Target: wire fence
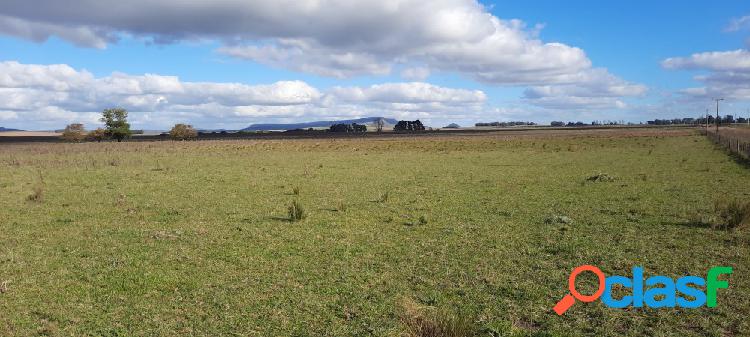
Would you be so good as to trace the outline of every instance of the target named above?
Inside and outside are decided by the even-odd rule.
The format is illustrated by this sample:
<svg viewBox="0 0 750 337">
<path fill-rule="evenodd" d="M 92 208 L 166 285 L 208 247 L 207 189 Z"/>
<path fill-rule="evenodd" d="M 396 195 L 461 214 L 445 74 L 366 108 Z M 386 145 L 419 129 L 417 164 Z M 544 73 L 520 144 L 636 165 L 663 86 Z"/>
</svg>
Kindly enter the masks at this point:
<svg viewBox="0 0 750 337">
<path fill-rule="evenodd" d="M 741 132 L 735 132 L 731 130 L 722 130 L 718 133 L 713 130 L 707 131 L 702 129 L 702 133 L 706 135 L 713 142 L 727 149 L 732 153 L 736 154 L 741 157 L 746 159 L 750 159 L 750 137 L 747 133 Z"/>
</svg>

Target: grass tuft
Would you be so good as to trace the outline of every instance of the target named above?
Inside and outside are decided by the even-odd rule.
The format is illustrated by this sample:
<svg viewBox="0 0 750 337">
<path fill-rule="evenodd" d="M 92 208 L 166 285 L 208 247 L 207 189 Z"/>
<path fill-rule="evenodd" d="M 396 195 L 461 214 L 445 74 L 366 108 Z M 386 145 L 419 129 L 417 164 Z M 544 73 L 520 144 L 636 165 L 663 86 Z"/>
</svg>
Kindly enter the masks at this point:
<svg viewBox="0 0 750 337">
<path fill-rule="evenodd" d="M 35 187 L 34 187 L 33 191 L 31 194 L 27 196 L 26 200 L 28 201 L 40 203 L 43 201 L 44 191 L 43 187 L 40 185 Z"/>
<path fill-rule="evenodd" d="M 730 199 L 732 200 L 722 199 L 715 202 L 714 208 L 718 217 L 719 223 L 715 223 L 712 227 L 715 229 L 726 230 L 733 230 L 741 226 L 750 224 L 750 201 L 741 201 L 737 199 Z"/>
<path fill-rule="evenodd" d="M 40 203 L 43 201 L 44 197 L 44 190 L 45 182 L 44 177 L 41 170 L 39 170 L 38 173 L 39 178 L 39 182 L 34 188 L 32 193 L 26 197 L 27 201 Z"/>
<path fill-rule="evenodd" d="M 378 200 L 379 202 L 384 203 L 388 201 L 389 199 L 389 191 L 388 191 L 381 193 Z"/>
<path fill-rule="evenodd" d="M 616 177 L 610 175 L 606 173 L 599 172 L 586 178 L 586 181 L 595 182 L 611 182 L 616 180 Z"/>
<path fill-rule="evenodd" d="M 294 222 L 298 221 L 303 220 L 306 216 L 304 208 L 300 202 L 296 200 L 291 203 L 291 204 L 288 208 L 288 212 L 289 220 Z"/>
<path fill-rule="evenodd" d="M 478 335 L 479 330 L 472 321 L 465 316 L 459 316 L 436 310 L 432 308 L 421 306 L 411 299 L 403 299 L 400 304 L 400 309 L 398 314 L 400 322 L 404 325 L 406 332 L 402 335 L 410 337 L 465 337 Z"/>
<path fill-rule="evenodd" d="M 545 223 L 548 224 L 570 224 L 574 221 L 572 219 L 566 216 L 556 215 L 555 215 L 545 219 Z"/>
</svg>

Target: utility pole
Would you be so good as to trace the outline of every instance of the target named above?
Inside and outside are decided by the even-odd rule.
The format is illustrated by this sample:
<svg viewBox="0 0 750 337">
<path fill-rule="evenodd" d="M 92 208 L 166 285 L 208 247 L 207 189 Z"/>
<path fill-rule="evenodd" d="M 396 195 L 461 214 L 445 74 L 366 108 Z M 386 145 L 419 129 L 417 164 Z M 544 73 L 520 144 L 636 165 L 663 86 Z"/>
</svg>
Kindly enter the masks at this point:
<svg viewBox="0 0 750 337">
<path fill-rule="evenodd" d="M 708 135 L 709 125 L 709 110 L 707 107 L 705 117 L 705 123 L 706 135 Z"/>
<path fill-rule="evenodd" d="M 716 101 L 716 132 L 718 135 L 719 131 L 719 102 L 724 100 L 724 98 L 717 98 L 713 99 Z"/>
</svg>

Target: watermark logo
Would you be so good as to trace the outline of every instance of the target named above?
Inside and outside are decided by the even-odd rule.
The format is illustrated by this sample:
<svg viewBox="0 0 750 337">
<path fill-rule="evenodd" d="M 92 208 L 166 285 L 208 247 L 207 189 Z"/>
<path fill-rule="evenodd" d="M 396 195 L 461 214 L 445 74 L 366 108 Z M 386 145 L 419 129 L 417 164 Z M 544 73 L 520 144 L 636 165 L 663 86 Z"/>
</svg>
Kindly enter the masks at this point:
<svg viewBox="0 0 750 337">
<path fill-rule="evenodd" d="M 666 276 L 653 276 L 644 280 L 644 272 L 642 267 L 633 267 L 631 278 L 623 276 L 607 276 L 598 268 L 591 265 L 583 265 L 574 269 L 570 275 L 568 281 L 569 292 L 552 309 L 559 315 L 563 315 L 577 300 L 583 302 L 593 302 L 601 298 L 602 303 L 611 308 L 640 307 L 646 306 L 652 308 L 672 308 L 676 307 L 689 308 L 698 308 L 705 305 L 710 308 L 717 307 L 717 289 L 726 289 L 729 285 L 728 281 L 718 279 L 720 275 L 730 275 L 733 271 L 731 267 L 718 266 L 710 269 L 705 279 L 697 276 L 687 276 L 681 277 L 676 280 Z M 598 287 L 596 292 L 590 295 L 584 295 L 578 292 L 575 285 L 576 277 L 583 272 L 590 272 L 596 275 L 598 280 Z M 629 294 L 617 299 L 613 297 L 612 291 L 614 284 L 630 290 Z M 700 288 L 705 286 L 705 292 Z"/>
</svg>

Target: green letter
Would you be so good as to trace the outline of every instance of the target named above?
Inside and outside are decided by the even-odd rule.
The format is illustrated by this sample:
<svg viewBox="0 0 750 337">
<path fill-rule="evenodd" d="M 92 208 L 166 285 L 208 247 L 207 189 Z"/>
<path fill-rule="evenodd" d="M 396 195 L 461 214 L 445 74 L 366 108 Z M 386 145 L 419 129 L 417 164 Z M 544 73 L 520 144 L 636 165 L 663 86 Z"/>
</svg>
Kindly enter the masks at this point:
<svg viewBox="0 0 750 337">
<path fill-rule="evenodd" d="M 722 288 L 728 288 L 728 281 L 719 281 L 717 276 L 724 274 L 732 274 L 732 267 L 714 267 L 709 270 L 707 278 L 707 306 L 710 308 L 716 307 L 717 303 L 717 289 Z"/>
</svg>

